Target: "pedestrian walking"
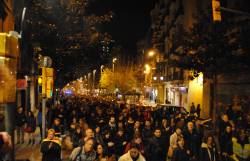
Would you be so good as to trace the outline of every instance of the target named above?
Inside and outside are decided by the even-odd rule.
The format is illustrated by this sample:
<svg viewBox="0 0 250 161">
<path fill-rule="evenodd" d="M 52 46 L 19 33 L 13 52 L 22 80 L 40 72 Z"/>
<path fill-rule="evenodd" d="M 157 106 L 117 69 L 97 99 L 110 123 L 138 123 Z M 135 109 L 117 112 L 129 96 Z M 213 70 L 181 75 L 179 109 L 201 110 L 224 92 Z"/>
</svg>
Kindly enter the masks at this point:
<svg viewBox="0 0 250 161">
<path fill-rule="evenodd" d="M 177 148 L 174 149 L 173 156 L 171 161 L 189 161 L 189 151 L 185 148 L 184 143 L 184 139 L 185 138 L 181 137 L 177 139 Z"/>
<path fill-rule="evenodd" d="M 118 161 L 146 161 L 142 154 L 140 153 L 138 144 L 134 143 L 132 143 L 129 151 L 120 157 Z"/>
<path fill-rule="evenodd" d="M 29 136 L 29 140 L 28 144 L 32 144 L 32 146 L 35 142 L 35 136 L 34 136 L 36 128 L 36 119 L 33 112 L 31 111 L 29 111 L 26 119 L 27 123 L 26 127 L 25 128 L 25 132 L 27 132 Z"/>
<path fill-rule="evenodd" d="M 26 121 L 26 117 L 22 107 L 18 107 L 16 114 L 16 123 L 17 139 L 17 144 L 21 143 L 22 145 L 24 142 L 24 129 Z"/>
<path fill-rule="evenodd" d="M 72 152 L 69 158 L 70 158 L 70 161 L 95 161 L 97 157 L 96 152 L 94 149 L 94 140 L 92 138 L 88 138 L 82 146 L 80 147 L 75 148 Z"/>
<path fill-rule="evenodd" d="M 212 135 L 209 135 L 204 137 L 199 156 L 199 161 L 217 161 L 219 160 L 219 156 L 215 146 L 215 143 L 213 138 Z"/>
<path fill-rule="evenodd" d="M 55 130 L 49 128 L 47 138 L 44 139 L 41 144 L 42 161 L 61 161 L 61 142 L 59 138 L 57 137 L 55 137 Z"/>
</svg>

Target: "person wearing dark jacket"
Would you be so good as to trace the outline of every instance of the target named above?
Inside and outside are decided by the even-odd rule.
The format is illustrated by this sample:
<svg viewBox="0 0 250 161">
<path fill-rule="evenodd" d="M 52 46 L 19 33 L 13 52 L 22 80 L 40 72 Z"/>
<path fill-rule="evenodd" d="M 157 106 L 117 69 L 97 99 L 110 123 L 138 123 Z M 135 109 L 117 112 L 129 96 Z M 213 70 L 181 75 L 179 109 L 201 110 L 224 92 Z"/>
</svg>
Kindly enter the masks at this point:
<svg viewBox="0 0 250 161">
<path fill-rule="evenodd" d="M 79 146 L 80 146 L 80 140 L 82 139 L 83 135 L 83 133 L 80 127 L 78 125 L 72 135 L 73 148 L 75 148 Z"/>
<path fill-rule="evenodd" d="M 184 139 L 185 138 L 181 137 L 177 139 L 177 148 L 175 148 L 173 153 L 173 157 L 171 161 L 189 161 L 189 158 L 188 151 L 184 146 Z"/>
<path fill-rule="evenodd" d="M 29 111 L 28 114 L 26 121 L 27 119 L 27 127 L 25 127 L 29 130 L 27 132 L 29 135 L 29 143 L 27 144 L 32 144 L 30 143 L 34 144 L 35 142 L 35 138 L 34 134 L 36 129 L 36 119 L 33 113 L 34 112 Z"/>
<path fill-rule="evenodd" d="M 219 159 L 219 157 L 217 151 L 215 147 L 214 141 L 212 135 L 211 137 L 210 135 L 205 137 L 201 146 L 201 149 L 199 155 L 199 161 L 218 161 Z"/>
<path fill-rule="evenodd" d="M 17 134 L 17 144 L 21 143 L 22 145 L 24 142 L 24 128 L 26 121 L 26 117 L 23 111 L 23 109 L 24 108 L 20 107 L 17 109 L 16 118 L 15 116 Z"/>
<path fill-rule="evenodd" d="M 219 138 L 220 148 L 222 155 L 223 160 L 226 160 L 226 157 L 234 155 L 233 154 L 233 150 L 232 135 L 232 131 L 231 126 L 227 126 L 225 132 L 220 135 L 221 137 Z"/>
<path fill-rule="evenodd" d="M 61 142 L 59 138 L 55 137 L 55 130 L 51 129 L 49 129 L 47 138 L 42 141 L 41 145 L 42 161 L 61 161 Z"/>
<path fill-rule="evenodd" d="M 193 122 L 188 122 L 187 124 L 187 128 L 183 133 L 184 137 L 186 144 L 185 142 L 186 147 L 189 152 L 190 158 L 194 159 L 194 160 L 198 157 L 199 151 L 200 144 L 199 146 L 199 144 L 200 140 L 199 142 L 200 137 L 199 137 L 197 132 L 195 131 Z"/>
<path fill-rule="evenodd" d="M 114 139 L 115 145 L 114 145 L 116 157 L 117 156 L 121 157 L 119 156 L 123 155 L 123 152 L 126 146 L 127 142 L 126 137 L 125 137 L 123 129 L 118 129 L 118 131 Z"/>
<path fill-rule="evenodd" d="M 151 122 L 148 120 L 146 120 L 145 123 L 145 125 L 143 129 L 142 130 L 142 136 L 144 144 L 148 144 L 147 143 L 150 137 L 151 138 L 153 135 L 153 130 L 151 126 Z"/>
<path fill-rule="evenodd" d="M 161 130 L 160 128 L 156 128 L 154 131 L 154 135 L 149 141 L 147 146 L 146 144 L 145 150 L 146 160 L 153 161 L 165 161 L 166 159 L 167 150 L 166 143 L 167 141 L 162 139 L 161 134 Z"/>
</svg>

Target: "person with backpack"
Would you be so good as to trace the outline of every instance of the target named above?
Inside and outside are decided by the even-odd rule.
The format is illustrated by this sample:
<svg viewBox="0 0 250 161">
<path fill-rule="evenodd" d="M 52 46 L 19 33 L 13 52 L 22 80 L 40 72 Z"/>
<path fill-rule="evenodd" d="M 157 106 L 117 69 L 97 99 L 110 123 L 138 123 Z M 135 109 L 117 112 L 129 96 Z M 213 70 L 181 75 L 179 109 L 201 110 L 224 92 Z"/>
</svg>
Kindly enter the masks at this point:
<svg viewBox="0 0 250 161">
<path fill-rule="evenodd" d="M 73 150 L 69 158 L 70 160 L 71 161 L 95 161 L 97 156 L 96 153 L 96 151 L 94 149 L 94 142 L 93 138 L 87 138 L 89 139 L 85 140 L 84 144 L 81 146 L 74 149 Z"/>
</svg>

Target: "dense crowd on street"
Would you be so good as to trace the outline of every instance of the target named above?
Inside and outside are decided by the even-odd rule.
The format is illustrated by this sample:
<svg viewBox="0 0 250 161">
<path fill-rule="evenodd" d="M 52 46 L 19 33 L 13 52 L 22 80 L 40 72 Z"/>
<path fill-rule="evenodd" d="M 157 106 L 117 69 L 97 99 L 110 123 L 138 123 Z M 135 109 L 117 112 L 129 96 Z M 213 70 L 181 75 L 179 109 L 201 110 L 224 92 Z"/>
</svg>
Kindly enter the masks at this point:
<svg viewBox="0 0 250 161">
<path fill-rule="evenodd" d="M 48 137 L 41 142 L 41 150 L 43 157 L 43 161 L 60 161 L 61 151 L 63 148 L 72 149 L 68 159 L 75 161 L 145 161 L 164 161 L 168 160 L 173 161 L 227 161 L 231 160 L 250 161 L 250 139 L 249 135 L 250 129 L 250 115 L 249 108 L 239 105 L 237 107 L 231 106 L 223 106 L 217 114 L 216 122 L 208 121 L 200 119 L 200 106 L 196 107 L 193 103 L 188 113 L 183 109 L 156 107 L 155 108 L 144 106 L 124 104 L 99 98 L 81 97 L 67 97 L 60 99 L 60 103 L 53 108 L 48 106 L 46 118 L 48 129 Z M 23 144 L 23 132 L 26 131 L 30 136 L 29 144 L 34 144 L 33 134 L 37 125 L 42 129 L 42 112 L 40 109 L 36 118 L 30 110 L 26 117 L 22 108 L 18 108 L 16 116 L 17 143 Z"/>
</svg>

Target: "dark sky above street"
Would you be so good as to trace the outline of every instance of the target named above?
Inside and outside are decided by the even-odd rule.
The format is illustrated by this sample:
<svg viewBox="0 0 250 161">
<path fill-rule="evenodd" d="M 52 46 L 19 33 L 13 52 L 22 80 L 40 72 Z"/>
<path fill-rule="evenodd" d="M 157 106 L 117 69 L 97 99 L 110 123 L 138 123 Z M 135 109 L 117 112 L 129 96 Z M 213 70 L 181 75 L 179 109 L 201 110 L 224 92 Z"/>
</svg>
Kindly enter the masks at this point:
<svg viewBox="0 0 250 161">
<path fill-rule="evenodd" d="M 136 51 L 136 42 L 140 39 L 144 37 L 149 29 L 150 25 L 150 12 L 154 5 L 156 0 L 96 0 L 96 2 L 91 4 L 91 11 L 92 11 L 100 15 L 111 10 L 115 13 L 114 18 L 109 24 L 105 25 L 102 29 L 110 33 L 114 40 L 115 40 L 127 50 L 131 52 L 130 54 L 134 54 Z"/>
</svg>

